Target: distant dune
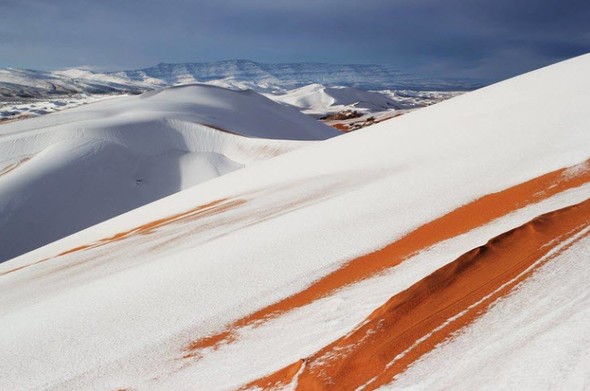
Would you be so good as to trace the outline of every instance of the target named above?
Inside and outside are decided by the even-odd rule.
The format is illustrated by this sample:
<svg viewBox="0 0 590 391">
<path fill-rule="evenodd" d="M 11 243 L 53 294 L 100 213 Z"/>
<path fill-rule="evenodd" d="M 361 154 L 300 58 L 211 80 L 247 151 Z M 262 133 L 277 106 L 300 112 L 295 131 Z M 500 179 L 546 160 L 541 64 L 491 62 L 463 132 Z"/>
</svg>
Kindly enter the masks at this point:
<svg viewBox="0 0 590 391">
<path fill-rule="evenodd" d="M 117 98 L 41 117 L 3 125 L 0 129 L 0 234 L 4 241 L 0 249 L 0 262 L 130 210 L 218 176 L 296 148 L 306 143 L 297 140 L 318 140 L 337 135 L 337 131 L 306 116 L 291 108 L 283 107 L 252 91 L 234 91 L 212 86 L 194 85 L 149 92 L 139 96 Z"/>
<path fill-rule="evenodd" d="M 63 229 L 65 220 L 133 200 L 152 186 L 152 199 L 117 212 L 122 214 L 82 230 L 73 226 L 70 235 L 0 264 L 0 389 L 221 390 L 366 390 L 583 389 L 589 384 L 590 280 L 590 54 L 531 72 L 338 137 L 335 130 L 254 93 L 199 86 L 168 89 L 135 97 L 113 99 L 58 113 L 0 126 L 0 156 L 10 156 L 1 169 L 3 254 L 15 254 L 14 245 L 41 246 L 41 233 Z M 318 88 L 311 101 L 299 100 L 295 103 L 322 103 L 328 92 Z M 153 196 L 163 188 L 176 191 L 165 198 Z"/>
</svg>

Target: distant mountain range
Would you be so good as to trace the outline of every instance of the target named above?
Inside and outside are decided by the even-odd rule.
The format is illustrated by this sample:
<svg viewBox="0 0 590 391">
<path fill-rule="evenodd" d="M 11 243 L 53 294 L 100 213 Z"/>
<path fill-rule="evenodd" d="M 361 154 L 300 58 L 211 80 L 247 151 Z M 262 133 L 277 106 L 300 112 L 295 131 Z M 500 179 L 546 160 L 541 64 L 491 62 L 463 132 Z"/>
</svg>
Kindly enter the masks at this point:
<svg viewBox="0 0 590 391">
<path fill-rule="evenodd" d="M 0 125 L 0 390 L 377 390 L 590 390 L 590 71 L 589 53 L 445 102 L 341 136 L 320 122 L 251 90 L 237 91 L 206 85 L 177 86 L 133 96 L 115 97 L 60 113 Z M 355 87 L 325 87 L 317 84 L 290 91 L 283 102 L 305 108 L 378 102 L 376 110 L 392 103 L 373 92 L 354 91 Z M 406 95 L 435 95 L 441 91 L 393 91 Z"/>
<path fill-rule="evenodd" d="M 42 71 L 8 68 L 0 69 L 0 99 L 7 100 L 23 98 L 43 98 L 84 93 L 88 94 L 105 93 L 139 93 L 147 90 L 182 84 L 205 83 L 240 89 L 249 88 L 259 91 L 282 91 L 300 87 L 314 83 L 319 83 L 328 86 L 352 86 L 364 89 L 458 90 L 469 90 L 481 87 L 482 83 L 470 80 L 447 80 L 419 79 L 382 65 L 306 63 L 267 64 L 246 60 L 228 60 L 215 62 L 174 64 L 162 63 L 150 68 L 103 73 L 77 69 L 71 69 L 60 71 Z"/>
<path fill-rule="evenodd" d="M 137 94 L 155 88 L 153 85 L 100 73 L 76 69 L 61 71 L 43 71 L 23 69 L 6 68 L 0 70 L 0 101 L 7 101 L 27 99 L 48 99 L 79 94 L 109 94 L 126 93 Z"/>
<path fill-rule="evenodd" d="M 136 70 L 113 72 L 108 74 L 115 76 L 141 82 L 159 82 L 169 85 L 183 84 L 197 82 L 211 82 L 218 81 L 251 83 L 260 88 L 282 87 L 288 89 L 296 88 L 315 83 L 326 85 L 352 86 L 367 89 L 402 88 L 418 89 L 433 88 L 471 89 L 481 86 L 482 83 L 466 80 L 433 80 L 417 79 L 392 68 L 380 65 L 368 64 L 291 63 L 282 63 L 274 64 L 260 63 L 249 60 L 228 60 L 214 62 L 173 64 L 167 63 L 161 63 L 153 67 Z"/>
<path fill-rule="evenodd" d="M 154 67 L 137 70 L 115 72 L 113 75 L 143 82 L 156 79 L 172 85 L 198 81 L 205 82 L 220 80 L 244 81 L 263 86 L 277 86 L 294 88 L 309 84 L 316 83 L 327 85 L 337 84 L 342 85 L 360 85 L 378 87 L 395 83 L 403 77 L 402 73 L 377 65 L 347 65 L 312 63 L 264 64 L 246 60 L 231 60 L 205 63 L 193 63 L 175 64 L 161 63 Z"/>
</svg>

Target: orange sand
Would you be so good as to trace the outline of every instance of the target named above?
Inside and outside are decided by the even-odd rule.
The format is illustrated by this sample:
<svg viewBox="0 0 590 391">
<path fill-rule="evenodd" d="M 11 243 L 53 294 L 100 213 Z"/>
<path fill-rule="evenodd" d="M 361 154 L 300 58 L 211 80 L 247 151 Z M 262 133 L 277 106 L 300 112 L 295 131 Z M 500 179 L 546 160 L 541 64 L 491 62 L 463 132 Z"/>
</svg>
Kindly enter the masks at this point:
<svg viewBox="0 0 590 391">
<path fill-rule="evenodd" d="M 241 390 L 247 390 L 252 388 L 279 389 L 283 388 L 289 384 L 292 380 L 301 370 L 305 363 L 305 360 L 302 359 L 270 375 L 248 384 L 238 389 Z"/>
<path fill-rule="evenodd" d="M 102 239 L 92 244 L 77 247 L 58 254 L 58 256 L 66 255 L 75 252 L 105 245 L 105 244 L 121 240 L 136 235 L 147 235 L 164 226 L 174 223 L 190 221 L 195 219 L 210 216 L 228 210 L 245 202 L 244 200 L 237 200 L 226 202 L 226 199 L 221 199 L 171 216 L 153 221 L 126 231 L 118 233 L 108 238 Z"/>
<path fill-rule="evenodd" d="M 307 360 L 305 367 L 298 376 L 298 388 L 304 390 L 325 390 L 329 389 L 352 390 L 362 385 L 369 391 L 389 382 L 421 356 L 481 315 L 494 301 L 510 292 L 514 287 L 532 274 L 535 269 L 554 258 L 563 248 L 550 256 L 545 257 L 551 250 L 590 225 L 590 199 L 579 204 L 543 215 L 524 225 L 497 237 L 483 246 L 469 252 L 398 294 L 372 313 L 357 329 L 322 349 Z M 266 388 L 277 382 L 287 384 L 292 380 L 289 373 L 279 371 L 275 374 L 248 385 Z M 276 377 L 281 372 L 285 377 Z"/>
<path fill-rule="evenodd" d="M 341 131 L 346 132 L 350 130 L 350 128 L 347 124 L 341 123 L 335 123 L 329 125 L 336 129 Z"/>
<path fill-rule="evenodd" d="M 150 234 L 156 230 L 170 224 L 190 221 L 220 213 L 238 206 L 247 201 L 239 199 L 234 200 L 220 199 L 168 217 L 150 222 L 134 228 L 97 241 L 89 244 L 76 247 L 60 253 L 55 257 L 43 259 L 36 262 L 9 270 L 0 274 L 0 276 L 7 274 L 53 259 L 70 254 L 98 247 L 127 238 L 138 235 L 145 235 Z"/>
<path fill-rule="evenodd" d="M 303 306 L 328 295 L 340 288 L 375 275 L 402 262 L 422 250 L 430 247 L 439 242 L 456 236 L 483 225 L 529 204 L 537 202 L 569 189 L 577 187 L 590 181 L 590 169 L 586 161 L 575 167 L 580 169 L 560 169 L 497 193 L 492 193 L 474 201 L 422 226 L 384 248 L 352 260 L 337 270 L 315 282 L 306 289 L 236 321 L 220 333 L 228 338 L 218 338 L 214 335 L 191 342 L 185 349 L 197 357 L 201 355 L 194 350 L 229 342 L 234 337 L 231 330 L 253 324 Z M 210 345 L 201 341 L 210 341 Z M 190 353 L 184 357 L 191 357 Z"/>
</svg>

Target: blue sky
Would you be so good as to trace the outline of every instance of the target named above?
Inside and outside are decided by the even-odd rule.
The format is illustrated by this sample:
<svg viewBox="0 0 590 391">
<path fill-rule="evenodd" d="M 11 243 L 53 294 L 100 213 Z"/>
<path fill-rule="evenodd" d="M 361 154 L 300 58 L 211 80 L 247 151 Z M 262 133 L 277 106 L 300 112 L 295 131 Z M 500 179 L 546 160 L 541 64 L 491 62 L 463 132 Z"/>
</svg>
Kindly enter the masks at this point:
<svg viewBox="0 0 590 391">
<path fill-rule="evenodd" d="M 241 58 L 264 62 L 387 63 L 410 74 L 439 77 L 464 77 L 491 80 L 501 79 L 590 51 L 590 2 L 586 0 L 338 0 L 221 0 L 215 1 L 173 0 L 0 0 L 0 67 L 24 67 L 36 69 L 51 69 L 78 66 L 88 66 L 112 70 L 144 67 L 163 62 L 195 62 Z"/>
</svg>

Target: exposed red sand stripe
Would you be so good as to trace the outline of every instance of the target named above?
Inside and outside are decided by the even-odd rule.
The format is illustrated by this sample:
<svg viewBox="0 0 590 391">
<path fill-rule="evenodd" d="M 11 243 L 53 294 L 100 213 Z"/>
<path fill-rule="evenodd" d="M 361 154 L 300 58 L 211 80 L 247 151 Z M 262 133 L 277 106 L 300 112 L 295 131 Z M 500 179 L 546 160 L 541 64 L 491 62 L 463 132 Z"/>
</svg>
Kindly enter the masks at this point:
<svg viewBox="0 0 590 391">
<path fill-rule="evenodd" d="M 344 132 L 348 132 L 350 129 L 350 128 L 347 124 L 341 123 L 336 123 L 332 124 L 328 124 L 331 126 L 336 129 Z"/>
<path fill-rule="evenodd" d="M 77 252 L 90 248 L 94 246 L 94 244 L 89 244 L 87 245 L 83 245 L 70 249 L 59 254 L 57 255 L 60 256 L 65 255 Z"/>
<path fill-rule="evenodd" d="M 315 282 L 302 291 L 235 321 L 219 334 L 228 338 L 220 338 L 216 335 L 197 339 L 185 346 L 188 353 L 184 357 L 200 357 L 199 349 L 223 344 L 235 339 L 232 331 L 237 329 L 306 305 L 331 293 L 347 285 L 366 279 L 400 263 L 415 254 L 440 242 L 477 228 L 529 204 L 541 201 L 566 190 L 580 186 L 590 181 L 590 166 L 587 161 L 571 168 L 560 169 L 499 192 L 484 196 L 418 228 L 395 242 L 379 250 L 352 260 L 337 270 Z"/>
<path fill-rule="evenodd" d="M 110 237 L 102 239 L 92 243 L 76 247 L 60 253 L 55 257 L 43 259 L 33 263 L 19 267 L 0 273 L 0 276 L 8 274 L 62 256 L 98 247 L 127 238 L 138 235 L 147 235 L 162 227 L 175 223 L 180 223 L 202 218 L 223 212 L 243 204 L 247 200 L 239 199 L 231 200 L 225 199 L 221 199 L 205 204 L 201 205 L 192 209 L 144 224 L 126 231 L 118 233 Z"/>
<path fill-rule="evenodd" d="M 469 252 L 398 294 L 372 313 L 357 329 L 327 346 L 306 360 L 306 365 L 297 377 L 298 390 L 325 390 L 329 389 L 352 390 L 364 385 L 364 390 L 372 390 L 388 383 L 417 359 L 482 314 L 494 301 L 510 292 L 513 288 L 531 275 L 536 269 L 552 259 L 582 237 L 589 236 L 587 232 L 568 243 L 563 243 L 590 226 L 590 198 L 582 203 L 543 215 L 522 226 L 497 237 L 483 246 Z M 269 388 L 274 384 L 289 384 L 293 379 L 292 372 L 283 370 L 245 386 Z"/>
<path fill-rule="evenodd" d="M 213 215 L 230 209 L 246 202 L 245 200 L 238 199 L 229 201 L 226 199 L 221 199 L 197 207 L 189 210 L 144 224 L 140 226 L 127 231 L 121 232 L 116 234 L 111 237 L 103 239 L 98 243 L 102 244 L 121 240 L 132 235 L 142 235 L 149 234 L 162 227 L 174 223 L 185 222 Z"/>
<path fill-rule="evenodd" d="M 360 129 L 398 117 L 404 114 L 406 112 L 396 112 L 392 113 L 387 113 L 375 118 L 371 121 L 368 121 L 368 117 L 363 116 L 354 118 L 337 120 L 339 119 L 328 119 L 320 120 L 324 123 L 340 131 L 345 133 L 356 130 Z M 360 125 L 360 127 L 356 127 L 354 126 Z"/>
<path fill-rule="evenodd" d="M 268 389 L 281 389 L 288 385 L 292 382 L 293 378 L 299 374 L 305 364 L 305 360 L 302 359 L 276 372 L 240 388 L 239 391 L 258 387 Z"/>
</svg>

